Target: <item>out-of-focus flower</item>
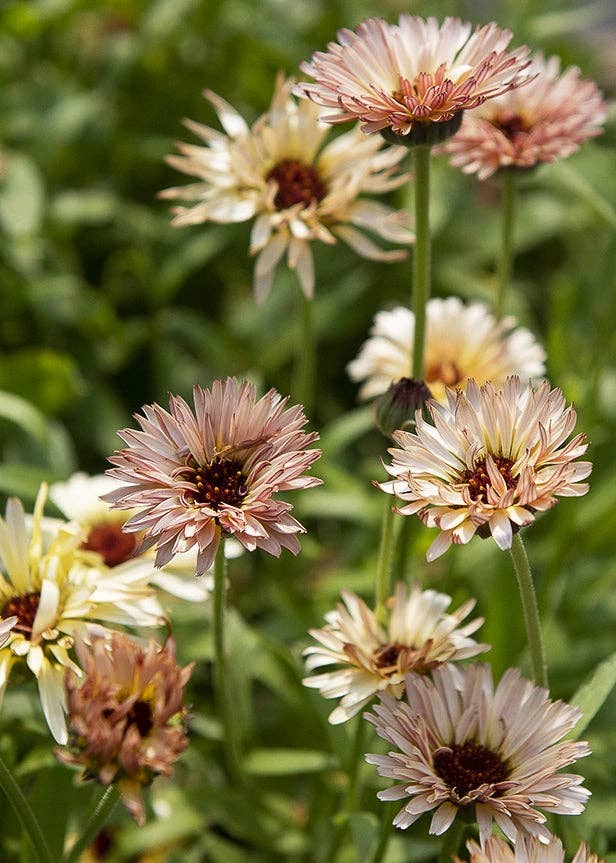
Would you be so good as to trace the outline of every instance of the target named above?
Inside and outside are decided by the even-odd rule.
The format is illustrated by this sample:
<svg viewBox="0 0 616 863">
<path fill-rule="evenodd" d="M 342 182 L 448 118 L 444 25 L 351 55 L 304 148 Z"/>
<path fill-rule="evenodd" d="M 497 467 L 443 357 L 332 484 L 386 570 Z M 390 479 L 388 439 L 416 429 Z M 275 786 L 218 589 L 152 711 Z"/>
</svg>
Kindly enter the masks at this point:
<svg viewBox="0 0 616 863">
<path fill-rule="evenodd" d="M 319 435 L 302 431 L 307 421 L 301 406 L 286 407 L 287 401 L 272 389 L 257 401 L 254 385 L 230 379 L 215 381 L 210 389 L 194 386 L 194 413 L 182 397 L 170 395 L 170 413 L 156 404 L 143 407 L 144 417 L 136 416 L 142 430 L 126 429 L 118 433 L 128 446 L 108 459 L 117 466 L 108 473 L 123 484 L 103 497 L 116 508 L 140 510 L 124 524 L 124 531 L 142 533 L 141 550 L 157 545 L 156 566 L 165 566 L 174 555 L 198 547 L 196 572 L 200 575 L 212 566 L 223 533 L 233 535 L 248 551 L 260 548 L 278 557 L 283 546 L 296 555 L 301 548 L 296 534 L 306 531 L 290 513 L 292 504 L 272 497 L 278 492 L 308 488 L 320 484 L 318 479 L 302 475 L 320 455 L 320 450 L 306 449 Z"/>
<path fill-rule="evenodd" d="M 183 690 L 192 672 L 192 664 L 182 669 L 176 663 L 174 641 L 168 640 L 164 648 L 151 641 L 147 647 L 136 643 L 125 634 L 115 632 L 110 640 L 103 637 L 94 638 L 90 649 L 81 640 L 76 643 L 77 654 L 84 673 L 83 683 L 75 673 L 66 673 L 66 684 L 68 710 L 71 732 L 67 748 L 56 753 L 61 762 L 84 767 L 82 779 L 94 779 L 104 785 L 117 784 L 127 808 L 140 825 L 146 820 L 140 791 L 158 775 L 171 776 L 173 764 L 189 744 L 185 724 L 186 710 L 183 706 Z"/>
<path fill-rule="evenodd" d="M 534 837 L 521 835 L 517 839 L 513 848 L 499 836 L 492 836 L 487 839 L 483 848 L 473 840 L 467 841 L 467 848 L 469 852 L 470 863 L 565 863 L 565 853 L 561 840 L 555 837 L 547 844 Z M 581 844 L 573 858 L 571 863 L 603 863 L 596 855 L 591 853 L 585 844 Z M 455 863 L 462 863 L 456 856 Z"/>
<path fill-rule="evenodd" d="M 489 645 L 479 644 L 469 637 L 482 625 L 484 619 L 478 618 L 460 627 L 475 605 L 474 600 L 469 600 L 454 613 L 445 613 L 452 597 L 432 590 L 422 590 L 416 584 L 408 594 L 404 584 L 398 583 L 394 596 L 389 601 L 390 614 L 387 628 L 380 626 L 374 614 L 358 596 L 345 590 L 342 595 L 345 602 L 326 615 L 328 625 L 322 629 L 314 629 L 309 632 L 320 644 L 305 649 L 307 671 L 331 665 L 340 666 L 334 670 L 303 679 L 306 686 L 319 689 L 325 698 L 342 698 L 338 707 L 330 714 L 329 721 L 333 724 L 344 722 L 361 710 L 377 692 L 385 690 L 397 697 L 402 696 L 405 674 L 411 671 L 426 672 L 446 662 L 472 657 L 489 649 Z"/>
<path fill-rule="evenodd" d="M 464 386 L 470 377 L 480 383 L 490 380 L 499 384 L 515 373 L 524 379 L 541 377 L 545 372 L 545 353 L 528 329 L 517 327 L 515 317 L 506 317 L 498 322 L 485 305 L 476 302 L 465 306 L 458 297 L 429 299 L 426 310 L 425 379 L 434 399 L 446 401 L 446 387 Z M 362 381 L 359 398 L 368 399 L 385 392 L 392 382 L 411 373 L 414 313 L 403 306 L 377 313 L 374 324 L 356 359 L 348 364 L 347 371 L 353 381 Z"/>
<path fill-rule="evenodd" d="M 581 711 L 561 701 L 550 701 L 547 691 L 522 678 L 517 669 L 509 669 L 494 690 L 490 666 L 474 662 L 464 669 L 449 664 L 435 670 L 430 677 L 410 674 L 406 678 L 407 703 L 381 693 L 381 701 L 366 718 L 374 725 L 378 734 L 398 750 L 385 755 L 367 754 L 368 763 L 376 764 L 380 775 L 395 779 L 398 784 L 377 794 L 381 800 L 408 800 L 392 823 L 405 830 L 425 812 L 434 811 L 429 833 L 440 835 L 450 827 L 461 808 L 473 807 L 482 846 L 491 834 L 493 821 L 512 842 L 526 833 L 550 841 L 544 812 L 573 815 L 581 813 L 591 793 L 581 786 L 583 776 L 557 772 L 590 753 L 587 743 L 562 739 L 581 717 Z"/>
<path fill-rule="evenodd" d="M 588 139 L 601 133 L 607 114 L 607 106 L 594 81 L 582 79 L 578 67 L 569 67 L 561 74 L 559 57 L 545 58 L 540 54 L 533 58 L 529 71 L 536 75 L 533 81 L 519 91 L 511 91 L 464 115 L 460 131 L 443 146 L 443 151 L 450 155 L 452 164 L 467 173 L 475 173 L 481 181 L 502 167 L 528 168 L 572 155 Z"/>
<path fill-rule="evenodd" d="M 14 498 L 8 500 L 5 519 L 0 519 L 0 555 L 2 567 L 0 578 L 0 619 L 17 618 L 6 643 L 0 650 L 0 693 L 3 693 L 13 664 L 25 664 L 36 677 L 45 718 L 54 737 L 60 743 L 66 742 L 65 707 L 63 678 L 66 668 L 79 672 L 69 653 L 77 634 L 86 637 L 93 633 L 106 631 L 99 622 L 133 626 L 155 626 L 163 623 L 163 613 L 146 579 L 101 571 L 100 567 L 88 565 L 78 553 L 81 537 L 75 526 L 68 524 L 58 530 L 49 547 L 43 549 L 41 523 L 47 490 L 43 485 L 38 496 L 33 517 L 28 525 L 21 502 Z"/>
<path fill-rule="evenodd" d="M 363 257 L 383 261 L 399 260 L 407 254 L 402 250 L 383 251 L 358 228 L 365 229 L 388 241 L 407 244 L 414 240 L 407 226 L 407 215 L 374 200 L 359 197 L 363 193 L 382 193 L 401 186 L 409 175 L 394 173 L 405 151 L 401 148 L 385 148 L 379 139 L 366 140 L 358 128 L 322 146 L 330 130 L 320 120 L 320 109 L 305 100 L 298 103 L 291 95 L 292 82 L 279 75 L 270 109 L 250 127 L 230 105 L 209 90 L 204 93 L 217 112 L 226 135 L 187 119 L 185 125 L 205 142 L 205 147 L 178 143 L 181 155 L 168 156 L 169 165 L 199 180 L 191 185 L 164 190 L 159 196 L 190 203 L 175 208 L 173 225 L 180 226 L 209 222 L 230 223 L 255 219 L 250 242 L 250 253 L 257 256 L 254 279 L 256 301 L 262 302 L 268 294 L 276 266 L 286 251 L 289 268 L 296 270 L 302 288 L 308 299 L 314 295 L 314 271 L 311 244 L 315 239 L 332 245 L 340 238 Z"/>
<path fill-rule="evenodd" d="M 557 497 L 581 496 L 588 491 L 588 484 L 579 481 L 588 477 L 592 469 L 591 462 L 575 461 L 588 450 L 585 437 L 582 433 L 565 442 L 575 426 L 576 414 L 572 406 L 566 408 L 563 393 L 545 381 L 536 389 L 529 383 L 523 385 L 517 377 L 509 377 L 501 388 L 489 382 L 480 387 L 471 379 L 464 390 L 448 390 L 446 406 L 430 399 L 427 406 L 433 422 L 426 422 L 418 412 L 415 433 L 399 431 L 392 436 L 401 449 L 390 448 L 393 464 L 385 467 L 394 480 L 378 485 L 382 490 L 409 502 L 395 510 L 404 515 L 417 514 L 428 527 L 437 527 L 441 531 L 428 550 L 428 560 L 433 560 L 445 552 L 451 544 L 467 544 L 477 531 L 482 536 L 492 536 L 501 549 L 511 548 L 513 531 L 534 522 L 534 512 L 548 510 L 557 503 Z"/>
<path fill-rule="evenodd" d="M 6 618 L 0 618 L 0 647 L 4 646 L 9 639 L 10 633 L 13 628 L 18 621 L 18 617 L 14 615 Z"/>
<path fill-rule="evenodd" d="M 330 43 L 326 52 L 315 52 L 311 61 L 301 64 L 301 70 L 316 82 L 299 82 L 295 91 L 334 111 L 323 115 L 323 120 L 334 124 L 361 119 L 363 132 L 390 130 L 395 136 L 406 136 L 417 143 L 434 143 L 429 133 L 439 134 L 438 125 L 450 123 L 443 135 L 451 134 L 462 112 L 527 82 L 530 77 L 522 72 L 529 65 L 527 46 L 506 52 L 513 33 L 492 23 L 475 29 L 471 36 L 472 24 L 448 17 L 440 26 L 435 18 L 424 19 L 404 13 L 400 16 L 398 25 L 391 25 L 382 19 L 371 18 L 361 23 L 355 32 L 345 29 L 338 32 L 339 43 Z"/>
</svg>

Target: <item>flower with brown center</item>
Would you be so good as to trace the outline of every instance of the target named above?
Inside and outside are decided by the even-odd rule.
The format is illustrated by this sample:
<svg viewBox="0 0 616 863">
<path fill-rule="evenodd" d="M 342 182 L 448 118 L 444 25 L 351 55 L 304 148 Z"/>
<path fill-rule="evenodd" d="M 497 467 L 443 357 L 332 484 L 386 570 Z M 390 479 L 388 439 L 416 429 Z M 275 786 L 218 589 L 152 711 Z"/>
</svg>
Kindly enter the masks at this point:
<svg viewBox="0 0 616 863">
<path fill-rule="evenodd" d="M 490 667 L 475 662 L 464 669 L 448 664 L 425 676 L 410 673 L 406 679 L 406 701 L 398 701 L 389 694 L 380 694 L 381 701 L 366 718 L 375 726 L 377 734 L 397 749 L 385 755 L 368 754 L 367 761 L 377 766 L 379 774 L 396 780 L 398 784 L 378 794 L 380 800 L 407 800 L 392 823 L 405 830 L 427 812 L 434 812 L 429 833 L 440 835 L 450 827 L 460 810 L 474 812 L 483 846 L 491 834 L 493 821 L 512 842 L 528 834 L 549 842 L 545 812 L 574 815 L 582 812 L 590 792 L 580 786 L 584 777 L 558 772 L 590 752 L 586 743 L 563 739 L 582 715 L 579 710 L 560 701 L 549 701 L 548 692 L 523 679 L 517 669 L 509 669 L 494 689 Z"/>
<path fill-rule="evenodd" d="M 518 837 L 513 848 L 499 836 L 492 836 L 487 839 L 483 848 L 475 840 L 470 840 L 466 843 L 469 854 L 469 863 L 565 863 L 565 852 L 561 840 L 554 836 L 548 843 L 542 842 L 535 837 L 525 836 Z M 597 855 L 591 853 L 585 844 L 581 844 L 570 863 L 605 863 L 600 861 Z M 455 863 L 463 863 L 456 856 Z"/>
<path fill-rule="evenodd" d="M 163 648 L 151 641 L 146 648 L 124 634 L 115 632 L 110 640 L 103 637 L 93 637 L 91 648 L 78 640 L 76 647 L 79 661 L 84 673 L 83 681 L 73 672 L 66 675 L 66 690 L 71 731 L 67 748 L 56 751 L 57 757 L 64 763 L 83 766 L 83 779 L 94 779 L 104 785 L 117 784 L 126 806 L 138 823 L 144 824 L 145 814 L 140 792 L 158 775 L 171 776 L 173 764 L 188 745 L 186 729 L 186 710 L 183 704 L 183 690 L 192 672 L 192 664 L 182 669 L 176 663 L 174 642 L 169 639 Z"/>
</svg>

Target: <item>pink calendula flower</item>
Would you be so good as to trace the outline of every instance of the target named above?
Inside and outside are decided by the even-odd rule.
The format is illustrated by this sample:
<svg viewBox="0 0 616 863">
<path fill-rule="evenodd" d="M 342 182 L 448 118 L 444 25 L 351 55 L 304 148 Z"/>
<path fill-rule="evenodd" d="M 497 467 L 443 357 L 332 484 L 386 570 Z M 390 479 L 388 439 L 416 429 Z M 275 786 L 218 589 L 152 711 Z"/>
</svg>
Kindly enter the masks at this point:
<svg viewBox="0 0 616 863">
<path fill-rule="evenodd" d="M 402 515 L 417 514 L 428 527 L 437 527 L 441 531 L 428 550 L 428 561 L 437 558 L 453 544 L 466 544 L 475 535 L 492 536 L 501 549 L 511 548 L 513 531 L 534 522 L 534 512 L 548 510 L 556 504 L 558 497 L 580 496 L 588 492 L 588 484 L 582 482 L 593 470 L 590 462 L 576 461 L 587 449 L 586 437 L 581 433 L 566 441 L 575 426 L 576 414 L 572 406 L 567 407 L 562 392 L 545 381 L 535 388 L 531 383 L 524 384 L 513 375 L 501 387 L 488 382 L 480 387 L 471 379 L 464 390 L 447 390 L 447 404 L 428 400 L 429 423 L 417 412 L 415 432 L 397 431 L 392 435 L 399 448 L 389 449 L 393 462 L 385 468 L 394 479 L 378 486 L 407 502 L 395 510 Z"/>
<path fill-rule="evenodd" d="M 544 58 L 540 53 L 533 60 L 528 70 L 536 75 L 533 81 L 519 91 L 510 91 L 465 114 L 460 131 L 441 148 L 451 156 L 451 163 L 467 173 L 475 173 L 481 181 L 499 169 L 508 167 L 527 168 L 571 155 L 588 139 L 600 134 L 607 115 L 607 105 L 593 80 L 582 79 L 579 68 L 569 67 L 561 73 L 559 57 Z"/>
<path fill-rule="evenodd" d="M 561 840 L 555 837 L 548 843 L 544 843 L 532 836 L 519 836 L 516 840 L 514 848 L 500 837 L 495 835 L 488 838 L 483 848 L 475 840 L 470 840 L 466 843 L 469 854 L 469 863 L 565 863 L 565 853 Z M 581 844 L 570 863 L 603 863 L 596 854 L 591 853 L 585 844 Z M 462 863 L 456 856 L 455 863 Z"/>
<path fill-rule="evenodd" d="M 305 531 L 301 524 L 290 515 L 291 503 L 273 498 L 277 492 L 315 487 L 321 480 L 302 475 L 320 455 L 320 450 L 306 449 L 319 435 L 302 431 L 307 421 L 301 406 L 286 407 L 287 402 L 273 389 L 257 400 L 254 385 L 231 378 L 215 381 L 210 389 L 194 386 L 194 412 L 182 397 L 170 395 L 170 413 L 157 404 L 143 407 L 144 416 L 135 416 L 142 430 L 126 429 L 118 433 L 128 446 L 108 459 L 116 466 L 107 473 L 123 484 L 102 498 L 117 508 L 140 510 L 123 525 L 123 531 L 143 532 L 141 549 L 157 546 L 156 566 L 164 566 L 177 554 L 198 548 L 196 571 L 198 576 L 211 567 L 223 534 L 231 534 L 248 550 L 260 548 L 278 557 L 283 546 L 295 554 L 300 550 L 297 534 Z"/>
</svg>

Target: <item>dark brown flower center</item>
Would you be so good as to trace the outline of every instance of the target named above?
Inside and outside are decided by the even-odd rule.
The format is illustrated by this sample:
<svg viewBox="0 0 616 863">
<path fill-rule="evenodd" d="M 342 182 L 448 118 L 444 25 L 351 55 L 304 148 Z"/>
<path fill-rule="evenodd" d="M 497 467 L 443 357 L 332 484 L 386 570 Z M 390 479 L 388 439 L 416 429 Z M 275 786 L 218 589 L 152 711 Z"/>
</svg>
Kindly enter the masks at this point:
<svg viewBox="0 0 616 863">
<path fill-rule="evenodd" d="M 127 715 L 127 725 L 131 724 L 135 725 L 141 737 L 144 738 L 148 736 L 154 725 L 152 710 L 150 704 L 146 701 L 137 701 L 133 706 Z"/>
<path fill-rule="evenodd" d="M 216 457 L 204 466 L 195 466 L 193 481 L 197 489 L 193 499 L 200 503 L 206 504 L 217 510 L 221 504 L 226 504 L 239 507 L 248 493 L 247 479 L 241 468 L 241 464 L 235 460 Z"/>
<path fill-rule="evenodd" d="M 498 116 L 490 121 L 493 125 L 500 131 L 510 140 L 514 140 L 517 135 L 521 133 L 525 133 L 529 131 L 530 127 L 526 120 L 521 115 L 509 113 Z"/>
<path fill-rule="evenodd" d="M 40 593 L 33 592 L 22 596 L 14 597 L 7 601 L 0 613 L 0 618 L 5 619 L 9 617 L 16 616 L 18 620 L 13 629 L 14 632 L 21 632 L 29 640 L 31 636 L 34 621 L 39 606 L 40 598 Z"/>
<path fill-rule="evenodd" d="M 436 751 L 433 756 L 433 764 L 436 772 L 450 788 L 455 790 L 459 797 L 463 797 L 473 790 L 484 784 L 491 784 L 503 781 L 509 776 L 509 765 L 495 753 L 483 745 L 471 742 L 460 745 L 453 745 Z"/>
<path fill-rule="evenodd" d="M 294 159 L 285 159 L 275 165 L 266 176 L 267 180 L 275 180 L 278 185 L 278 190 L 274 199 L 274 204 L 278 210 L 283 210 L 300 203 L 307 205 L 321 200 L 325 195 L 325 187 L 314 168 Z"/>
<path fill-rule="evenodd" d="M 106 566 L 115 567 L 131 558 L 137 546 L 135 535 L 123 532 L 121 525 L 117 523 L 103 523 L 92 526 L 86 539 L 82 545 L 83 549 L 96 552 L 101 555 Z"/>
<path fill-rule="evenodd" d="M 393 670 L 397 663 L 400 652 L 403 650 L 403 645 L 394 642 L 393 644 L 385 645 L 375 650 L 373 654 L 373 660 L 377 668 L 382 670 L 391 668 L 393 674 Z"/>
<path fill-rule="evenodd" d="M 443 359 L 429 364 L 424 375 L 427 382 L 440 382 L 446 386 L 455 386 L 463 380 L 464 376 L 455 361 Z"/>
<path fill-rule="evenodd" d="M 462 481 L 468 485 L 470 497 L 474 500 L 486 500 L 487 495 L 487 491 L 491 486 L 491 482 L 486 465 L 486 458 L 484 457 L 474 465 L 473 469 L 464 471 L 462 475 Z M 512 476 L 511 471 L 514 461 L 508 457 L 492 455 L 492 459 L 497 469 L 503 478 L 508 489 L 516 488 L 517 483 L 517 477 Z"/>
</svg>

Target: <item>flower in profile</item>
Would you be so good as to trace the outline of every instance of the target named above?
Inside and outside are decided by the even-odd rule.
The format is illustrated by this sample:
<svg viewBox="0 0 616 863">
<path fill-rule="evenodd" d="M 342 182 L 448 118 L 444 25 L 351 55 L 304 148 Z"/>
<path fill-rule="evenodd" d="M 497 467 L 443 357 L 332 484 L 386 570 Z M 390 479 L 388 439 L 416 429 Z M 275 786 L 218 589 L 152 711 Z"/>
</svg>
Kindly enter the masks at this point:
<svg viewBox="0 0 616 863">
<path fill-rule="evenodd" d="M 470 377 L 480 383 L 490 380 L 501 384 L 508 376 L 516 374 L 525 379 L 541 377 L 545 372 L 545 353 L 529 330 L 516 326 L 516 319 L 508 316 L 498 322 L 484 304 L 476 302 L 466 305 L 456 296 L 443 299 L 434 298 L 428 301 L 426 310 L 425 379 L 433 397 L 439 401 L 446 401 L 446 388 L 464 386 Z M 358 355 L 346 368 L 352 381 L 361 382 L 360 398 L 369 399 L 386 391 L 390 384 L 410 372 L 414 331 L 414 313 L 407 308 L 397 307 L 389 311 L 378 312 L 368 338 L 362 346 Z"/>
<path fill-rule="evenodd" d="M 407 703 L 382 693 L 373 714 L 365 714 L 381 737 L 398 749 L 385 755 L 367 754 L 367 761 L 377 766 L 379 774 L 396 780 L 398 784 L 377 794 L 380 800 L 408 800 L 395 817 L 393 824 L 405 830 L 427 812 L 433 812 L 429 833 L 440 835 L 449 828 L 460 811 L 473 807 L 482 846 L 491 834 L 493 821 L 512 842 L 527 833 L 547 842 L 551 839 L 544 812 L 573 815 L 581 813 L 591 792 L 580 786 L 584 777 L 558 771 L 590 753 L 587 743 L 562 739 L 581 717 L 581 711 L 561 701 L 550 701 L 547 691 L 522 678 L 517 669 L 508 669 L 495 689 L 490 666 L 474 662 L 464 669 L 448 664 L 433 671 L 431 677 L 411 674 L 406 677 Z"/>
<path fill-rule="evenodd" d="M 316 82 L 300 82 L 295 90 L 321 105 L 334 110 L 322 119 L 333 124 L 360 119 L 364 133 L 387 130 L 397 136 L 408 136 L 409 143 L 433 143 L 440 130 L 446 136 L 453 132 L 464 110 L 473 108 L 528 81 L 528 75 L 522 73 L 529 64 L 527 46 L 508 53 L 507 48 L 512 36 L 511 31 L 499 29 L 494 23 L 476 28 L 471 36 L 472 25 L 457 18 L 446 18 L 441 26 L 435 18 L 424 19 L 402 13 L 396 26 L 378 18 L 371 18 L 361 23 L 355 32 L 345 29 L 338 32 L 339 43 L 329 43 L 327 52 L 318 52 L 300 68 Z"/>
<path fill-rule="evenodd" d="M 600 91 L 592 80 L 582 79 L 578 67 L 569 67 L 561 74 L 559 57 L 546 58 L 538 53 L 528 70 L 536 75 L 533 81 L 519 91 L 511 91 L 488 102 L 465 115 L 459 132 L 443 146 L 443 151 L 450 155 L 452 164 L 467 173 L 476 173 L 479 180 L 484 180 L 499 169 L 508 167 L 529 168 L 541 163 L 552 162 L 571 155 L 588 139 L 600 134 L 607 115 L 607 106 Z"/>
<path fill-rule="evenodd" d="M 13 497 L 8 500 L 5 519 L 0 518 L 0 555 L 2 570 L 0 578 L 0 615 L 5 627 L 9 619 L 17 618 L 4 645 L 0 649 L 0 695 L 4 690 L 11 670 L 15 664 L 26 665 L 36 677 L 44 714 L 54 738 L 60 743 L 66 742 L 65 708 L 63 677 L 67 668 L 80 673 L 70 654 L 75 637 L 106 631 L 100 624 L 105 622 L 133 626 L 156 626 L 163 622 L 163 613 L 146 579 L 103 571 L 98 567 L 89 565 L 78 553 L 82 535 L 69 523 L 58 529 L 48 548 L 44 548 L 41 525 L 47 489 L 42 485 L 31 522 L 27 523 L 21 502 Z"/>
<path fill-rule="evenodd" d="M 314 271 L 311 243 L 316 240 L 333 245 L 340 238 L 364 258 L 386 261 L 398 260 L 407 256 L 404 250 L 383 251 L 358 228 L 365 229 L 386 240 L 407 245 L 414 239 L 407 226 L 407 215 L 374 200 L 359 197 L 363 193 L 382 193 L 401 186 L 409 177 L 395 172 L 405 152 L 400 147 L 385 148 L 379 139 L 366 140 L 358 128 L 323 145 L 330 130 L 321 121 L 319 108 L 304 100 L 297 102 L 290 93 L 294 81 L 278 77 L 270 109 L 250 127 L 234 109 L 212 91 L 204 91 L 217 113 L 226 135 L 190 120 L 184 123 L 205 143 L 205 147 L 178 143 L 181 155 L 168 156 L 167 163 L 198 181 L 190 185 L 164 190 L 159 197 L 189 202 L 174 209 L 173 225 L 180 226 L 209 222 L 228 223 L 254 220 L 249 251 L 257 257 L 254 278 L 255 297 L 260 303 L 268 295 L 276 266 L 286 251 L 288 266 L 296 271 L 302 288 L 308 299 L 314 295 Z"/>
<path fill-rule="evenodd" d="M 198 576 L 211 567 L 223 534 L 233 535 L 249 552 L 258 547 L 278 557 L 283 546 L 296 555 L 300 549 L 297 534 L 306 531 L 290 513 L 292 504 L 274 498 L 275 493 L 320 485 L 319 479 L 302 475 L 320 455 L 320 450 L 306 449 L 319 435 L 302 431 L 307 421 L 301 406 L 286 407 L 287 401 L 272 389 L 257 401 L 254 385 L 229 378 L 215 381 L 210 389 L 194 386 L 194 413 L 183 398 L 171 394 L 169 413 L 157 404 L 143 407 L 144 415 L 136 417 L 142 430 L 126 429 L 118 433 L 128 446 L 108 459 L 116 466 L 108 473 L 122 484 L 102 498 L 118 509 L 140 510 L 124 523 L 124 531 L 142 533 L 140 551 L 156 545 L 156 566 L 164 566 L 177 554 L 198 548 L 196 570 Z"/>
<path fill-rule="evenodd" d="M 158 775 L 171 776 L 173 764 L 188 745 L 186 729 L 186 709 L 183 705 L 183 690 L 192 672 L 192 664 L 182 669 L 176 663 L 174 642 L 170 639 L 163 648 L 151 641 L 146 647 L 136 643 L 125 634 L 114 632 L 110 640 L 103 637 L 93 638 L 91 648 L 79 640 L 76 645 L 77 654 L 84 673 L 83 682 L 73 671 L 66 674 L 66 691 L 71 731 L 67 748 L 56 752 L 57 757 L 65 763 L 84 767 L 82 779 L 94 779 L 106 786 L 116 782 L 126 806 L 140 826 L 146 820 L 140 791 Z"/>
<path fill-rule="evenodd" d="M 390 611 L 388 625 L 382 628 L 375 615 L 359 597 L 347 590 L 342 593 L 344 603 L 326 615 L 327 626 L 322 629 L 314 629 L 309 632 L 319 643 L 304 650 L 307 671 L 332 665 L 337 666 L 334 670 L 303 679 L 304 685 L 319 689 L 325 698 L 342 698 L 338 707 L 331 713 L 329 720 L 333 725 L 345 722 L 361 710 L 377 692 L 386 691 L 398 698 L 403 694 L 405 675 L 411 671 L 424 673 L 444 663 L 472 657 L 489 649 L 489 645 L 479 644 L 469 637 L 483 624 L 481 617 L 459 626 L 475 606 L 475 600 L 466 601 L 454 614 L 445 612 L 452 600 L 448 595 L 414 585 L 408 594 L 405 584 L 397 583 L 395 594 L 388 602 Z"/>
<path fill-rule="evenodd" d="M 426 406 L 433 422 L 427 422 L 418 411 L 415 432 L 398 431 L 392 436 L 400 448 L 389 449 L 394 462 L 385 468 L 394 480 L 378 485 L 381 489 L 408 502 L 395 510 L 402 515 L 417 514 L 428 527 L 437 527 L 441 531 L 428 550 L 427 559 L 433 560 L 445 552 L 452 543 L 465 544 L 477 533 L 481 536 L 492 536 L 501 549 L 511 548 L 513 531 L 533 522 L 535 512 L 548 510 L 557 503 L 557 497 L 581 496 L 588 491 L 588 484 L 579 481 L 588 477 L 592 469 L 591 462 L 575 460 L 587 451 L 586 437 L 581 433 L 566 442 L 575 425 L 576 413 L 572 406 L 566 407 L 562 392 L 545 381 L 535 389 L 531 383 L 522 384 L 518 377 L 509 377 L 500 388 L 489 382 L 480 387 L 471 379 L 464 390 L 448 390 L 446 406 L 431 399 Z"/>
<path fill-rule="evenodd" d="M 517 838 L 513 848 L 499 836 L 492 836 L 487 839 L 483 848 L 473 840 L 466 842 L 469 853 L 469 863 L 565 863 L 565 853 L 561 840 L 554 836 L 549 843 L 542 842 L 535 837 L 522 835 Z M 596 854 L 592 854 L 585 844 L 581 844 L 573 858 L 571 863 L 603 863 Z M 454 858 L 457 863 L 461 863 L 458 858 Z"/>
</svg>

